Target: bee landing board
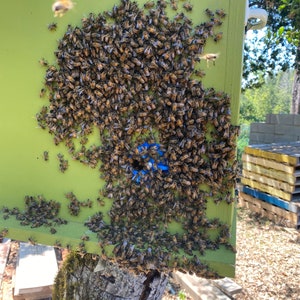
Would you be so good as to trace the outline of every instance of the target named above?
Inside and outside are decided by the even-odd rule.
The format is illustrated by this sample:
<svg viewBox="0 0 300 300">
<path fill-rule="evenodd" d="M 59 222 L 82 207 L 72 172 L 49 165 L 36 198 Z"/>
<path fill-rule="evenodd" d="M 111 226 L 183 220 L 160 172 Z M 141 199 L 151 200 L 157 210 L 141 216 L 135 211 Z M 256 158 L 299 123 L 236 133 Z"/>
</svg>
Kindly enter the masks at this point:
<svg viewBox="0 0 300 300">
<path fill-rule="evenodd" d="M 218 1 L 157 1 L 122 1 L 112 4 L 108 1 L 90 1 L 89 8 L 80 1 L 60 18 L 55 18 L 46 3 L 32 0 L 16 10 L 9 6 L 6 11 L 14 11 L 17 21 L 11 24 L 9 16 L 3 15 L 1 21 L 11 25 L 0 27 L 6 40 L 4 66 L 7 75 L 2 81 L 3 99 L 15 99 L 4 103 L 1 132 L 6 139 L 7 147 L 1 148 L 1 201 L 3 205 L 1 226 L 12 238 L 60 246 L 71 246 L 79 251 L 102 254 L 123 266 L 138 272 L 156 268 L 162 272 L 174 268 L 193 272 L 204 277 L 234 276 L 235 223 L 233 190 L 236 173 L 235 150 L 236 145 L 242 51 L 244 3 L 222 2 L 222 8 Z M 15 26 L 16 37 L 11 33 L 10 26 Z M 14 40 L 23 45 L 19 52 Z M 14 5 L 12 0 L 7 6 Z M 35 68 L 36 72 L 27 73 Z"/>
</svg>

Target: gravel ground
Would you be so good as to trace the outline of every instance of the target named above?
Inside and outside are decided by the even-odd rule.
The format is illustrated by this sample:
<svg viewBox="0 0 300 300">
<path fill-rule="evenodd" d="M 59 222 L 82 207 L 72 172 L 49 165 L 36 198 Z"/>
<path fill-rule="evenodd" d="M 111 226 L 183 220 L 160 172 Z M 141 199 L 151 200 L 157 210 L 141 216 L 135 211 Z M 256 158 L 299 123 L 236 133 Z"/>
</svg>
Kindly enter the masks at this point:
<svg viewBox="0 0 300 300">
<path fill-rule="evenodd" d="M 245 209 L 238 209 L 236 274 L 234 281 L 243 287 L 243 292 L 235 296 L 235 299 L 242 300 L 300 300 L 300 232 L 296 230 L 279 225 L 258 216 Z M 17 243 L 13 242 L 2 284 L 2 288 L 0 294 L 0 299 L 7 300 L 12 300 L 12 279 L 16 262 L 16 255 L 18 247 Z M 171 282 L 173 293 L 175 288 L 176 294 L 170 295 L 166 289 L 164 300 L 172 300 L 179 299 L 178 292 L 182 290 L 175 282 Z M 190 300 L 187 294 L 186 300 Z"/>
<path fill-rule="evenodd" d="M 242 300 L 247 299 L 259 300 L 300 299 L 300 233 L 295 229 L 285 227 L 272 222 L 260 217 L 246 209 L 238 209 L 237 236 L 237 248 L 236 271 L 235 282 L 243 287 L 243 293 L 239 294 L 236 298 Z"/>
</svg>

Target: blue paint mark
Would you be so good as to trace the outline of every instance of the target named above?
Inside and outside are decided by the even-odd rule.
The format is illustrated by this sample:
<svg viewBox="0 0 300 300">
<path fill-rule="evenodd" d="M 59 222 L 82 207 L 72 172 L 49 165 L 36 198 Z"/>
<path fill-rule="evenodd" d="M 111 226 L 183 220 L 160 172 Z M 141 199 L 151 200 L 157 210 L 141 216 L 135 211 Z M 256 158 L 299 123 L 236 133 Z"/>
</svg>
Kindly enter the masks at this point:
<svg viewBox="0 0 300 300">
<path fill-rule="evenodd" d="M 139 153 L 142 153 L 146 150 L 153 150 L 159 155 L 157 156 L 162 158 L 162 159 L 158 161 L 154 160 L 148 153 L 146 154 L 142 154 L 140 158 L 147 160 L 148 168 L 140 170 L 138 170 L 134 168 L 132 168 L 132 174 L 133 174 L 132 178 L 136 183 L 140 183 L 143 176 L 149 173 L 150 172 L 155 172 L 159 170 L 163 171 L 164 172 L 168 172 L 169 168 L 166 161 L 163 157 L 164 153 L 161 149 L 159 144 L 157 143 L 151 143 L 145 142 L 138 146 L 137 147 Z"/>
</svg>

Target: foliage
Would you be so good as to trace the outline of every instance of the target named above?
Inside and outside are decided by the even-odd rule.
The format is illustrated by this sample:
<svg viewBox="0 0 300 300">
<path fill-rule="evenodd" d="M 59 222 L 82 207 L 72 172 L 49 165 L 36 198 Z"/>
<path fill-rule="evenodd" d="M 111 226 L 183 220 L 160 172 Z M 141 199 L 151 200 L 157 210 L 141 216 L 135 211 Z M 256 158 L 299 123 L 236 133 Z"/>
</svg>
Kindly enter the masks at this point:
<svg viewBox="0 0 300 300">
<path fill-rule="evenodd" d="M 292 88 L 294 72 L 290 71 L 291 72 L 280 72 L 276 77 L 272 78 L 268 77 L 265 84 L 259 88 L 254 88 L 245 90 L 241 96 L 240 111 L 240 124 L 249 124 L 253 122 L 264 122 L 266 114 L 277 113 L 289 113 L 291 104 L 292 96 Z"/>
<path fill-rule="evenodd" d="M 267 114 L 275 114 L 279 113 L 284 114 L 288 114 L 290 109 L 292 97 L 292 92 L 291 94 L 294 72 L 291 71 L 287 72 L 280 72 L 277 76 L 272 78 L 268 77 L 265 84 L 259 88 L 246 89 L 241 96 L 240 109 L 240 120 L 241 128 L 237 143 L 237 158 L 240 163 L 241 157 L 245 146 L 247 146 L 249 142 L 250 124 L 254 122 L 264 122 Z"/>
<path fill-rule="evenodd" d="M 300 53 L 299 47 L 300 23 L 300 0 L 250 0 L 250 7 L 257 7 L 266 9 L 269 14 L 267 27 L 264 31 L 264 34 L 255 34 L 252 38 L 245 41 L 244 55 L 243 88 L 256 87 L 262 86 L 267 77 L 272 77 L 281 71 L 285 71 L 292 68 L 299 69 Z"/>
<path fill-rule="evenodd" d="M 181 300 L 186 300 L 187 299 L 186 296 L 185 292 L 182 290 L 180 290 L 178 294 L 178 299 Z"/>
<path fill-rule="evenodd" d="M 237 158 L 238 162 L 241 162 L 242 152 L 243 154 L 244 149 L 249 143 L 250 125 L 248 124 L 244 124 L 240 126 L 242 127 L 241 128 L 240 133 L 237 143 Z"/>
</svg>

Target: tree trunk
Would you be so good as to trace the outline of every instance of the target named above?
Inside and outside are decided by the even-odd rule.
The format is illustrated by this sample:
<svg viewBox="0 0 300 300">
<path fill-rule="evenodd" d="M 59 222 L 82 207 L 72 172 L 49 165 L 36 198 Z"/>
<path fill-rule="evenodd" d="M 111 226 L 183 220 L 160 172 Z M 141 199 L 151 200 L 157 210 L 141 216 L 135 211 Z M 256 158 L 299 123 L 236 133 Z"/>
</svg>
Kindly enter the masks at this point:
<svg viewBox="0 0 300 300">
<path fill-rule="evenodd" d="M 296 70 L 293 86 L 292 100 L 292 104 L 291 113 L 294 114 L 300 114 L 300 72 L 297 72 Z"/>
<path fill-rule="evenodd" d="M 293 86 L 292 102 L 291 113 L 294 114 L 300 114 L 300 41 L 297 48 L 297 50 L 295 62 L 295 71 L 296 69 L 295 76 Z"/>
<path fill-rule="evenodd" d="M 78 300 L 94 300 L 98 299 L 105 300 L 158 300 L 162 298 L 168 280 L 168 276 L 155 270 L 137 275 L 121 269 L 117 265 L 97 257 L 96 261 L 91 254 L 87 254 L 81 257 L 79 253 L 71 252 L 57 275 L 53 292 L 53 300 L 71 299 Z"/>
</svg>

